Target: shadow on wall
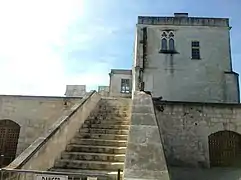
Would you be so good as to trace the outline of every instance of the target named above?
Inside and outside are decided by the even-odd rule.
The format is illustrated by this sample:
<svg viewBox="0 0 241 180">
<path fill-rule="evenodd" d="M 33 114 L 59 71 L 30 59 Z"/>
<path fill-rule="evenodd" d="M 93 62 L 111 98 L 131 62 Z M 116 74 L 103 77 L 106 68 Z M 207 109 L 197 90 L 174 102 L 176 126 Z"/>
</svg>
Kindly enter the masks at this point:
<svg viewBox="0 0 241 180">
<path fill-rule="evenodd" d="M 241 169 L 239 168 L 211 168 L 209 169 L 193 168 L 170 167 L 168 168 L 171 180 L 240 180 L 241 176 Z"/>
<path fill-rule="evenodd" d="M 7 120 L 0 120 L 0 167 L 4 167 L 8 165 L 15 159 L 17 148 L 20 130 L 20 125 L 15 122 L 11 120 L 5 119 Z"/>
</svg>

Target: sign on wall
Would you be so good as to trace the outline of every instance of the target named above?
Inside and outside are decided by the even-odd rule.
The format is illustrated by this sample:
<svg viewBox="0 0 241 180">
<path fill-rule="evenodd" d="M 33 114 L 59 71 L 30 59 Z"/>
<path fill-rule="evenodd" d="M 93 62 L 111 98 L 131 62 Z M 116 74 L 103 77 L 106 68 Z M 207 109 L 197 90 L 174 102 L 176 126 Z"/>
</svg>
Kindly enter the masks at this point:
<svg viewBox="0 0 241 180">
<path fill-rule="evenodd" d="M 97 180 L 97 177 L 87 177 L 87 180 Z"/>
<path fill-rule="evenodd" d="M 35 175 L 35 180 L 68 180 L 68 176 L 58 175 L 51 175 L 37 174 L 39 175 Z"/>
</svg>

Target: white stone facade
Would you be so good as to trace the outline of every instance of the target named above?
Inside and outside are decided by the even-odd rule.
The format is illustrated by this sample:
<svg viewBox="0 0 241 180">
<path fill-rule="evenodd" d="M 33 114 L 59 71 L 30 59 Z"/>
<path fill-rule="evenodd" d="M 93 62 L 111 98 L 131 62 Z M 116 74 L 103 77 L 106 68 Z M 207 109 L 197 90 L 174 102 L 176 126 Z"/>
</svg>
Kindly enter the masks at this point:
<svg viewBox="0 0 241 180">
<path fill-rule="evenodd" d="M 118 97 L 131 97 L 132 87 L 132 71 L 130 70 L 112 69 L 110 74 L 110 83 L 109 88 L 110 86 L 109 95 L 109 96 Z"/>
<path fill-rule="evenodd" d="M 145 91 L 150 91 L 154 97 L 158 97 L 162 96 L 164 100 L 179 101 L 217 102 L 239 102 L 239 95 L 238 74 L 232 71 L 232 67 L 230 49 L 229 19 L 213 18 L 179 17 L 139 17 L 136 29 L 135 51 L 133 71 L 133 91 L 141 89 L 141 82 Z M 168 33 L 172 32 L 174 41 L 174 52 L 161 52 L 162 32 Z M 200 59 L 192 59 L 192 41 L 199 41 Z"/>
</svg>

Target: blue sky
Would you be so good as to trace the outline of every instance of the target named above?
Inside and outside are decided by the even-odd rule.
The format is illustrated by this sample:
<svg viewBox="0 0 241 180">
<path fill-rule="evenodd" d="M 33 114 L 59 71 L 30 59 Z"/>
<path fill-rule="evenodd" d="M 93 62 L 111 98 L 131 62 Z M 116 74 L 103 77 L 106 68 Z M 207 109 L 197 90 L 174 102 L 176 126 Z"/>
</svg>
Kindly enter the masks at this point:
<svg viewBox="0 0 241 180">
<path fill-rule="evenodd" d="M 65 84 L 86 84 L 88 89 L 93 89 L 100 85 L 108 85 L 109 78 L 108 74 L 111 68 L 131 68 L 133 57 L 133 50 L 135 27 L 138 15 L 149 15 L 172 16 L 174 12 L 188 12 L 190 16 L 226 17 L 230 18 L 230 23 L 232 27 L 231 36 L 233 67 L 236 72 L 241 73 L 241 51 L 239 42 L 241 42 L 241 0 L 202 0 L 198 1 L 190 0 L 170 0 L 166 1 L 160 0 L 40 0 L 10 0 L 6 1 L 0 0 L 0 20 L 1 24 L 0 35 L 0 94 L 49 95 L 63 95 L 65 91 Z"/>
</svg>

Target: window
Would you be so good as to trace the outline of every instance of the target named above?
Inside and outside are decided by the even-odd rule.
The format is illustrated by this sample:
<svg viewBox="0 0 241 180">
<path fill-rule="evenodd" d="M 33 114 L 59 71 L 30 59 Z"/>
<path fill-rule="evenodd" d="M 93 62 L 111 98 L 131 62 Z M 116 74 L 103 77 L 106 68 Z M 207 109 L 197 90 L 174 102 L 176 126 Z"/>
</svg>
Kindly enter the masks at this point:
<svg viewBox="0 0 241 180">
<path fill-rule="evenodd" d="M 170 51 L 174 51 L 175 49 L 174 45 L 174 41 L 171 37 L 171 39 L 169 39 L 169 49 Z"/>
<path fill-rule="evenodd" d="M 170 32 L 169 35 L 170 38 L 174 37 L 174 36 L 173 32 Z"/>
<path fill-rule="evenodd" d="M 130 93 L 131 89 L 130 91 L 130 79 L 121 79 L 121 93 Z"/>
<path fill-rule="evenodd" d="M 162 47 L 161 45 L 161 50 L 162 50 L 166 51 L 167 49 L 167 39 L 165 38 L 163 38 L 161 43 Z"/>
<path fill-rule="evenodd" d="M 175 49 L 174 33 L 171 31 L 163 31 L 161 37 L 162 38 L 161 41 L 161 51 L 159 52 L 164 53 L 172 53 L 170 54 L 174 53 Z"/>
<path fill-rule="evenodd" d="M 192 59 L 200 59 L 200 46 L 199 41 L 192 41 Z"/>
</svg>

